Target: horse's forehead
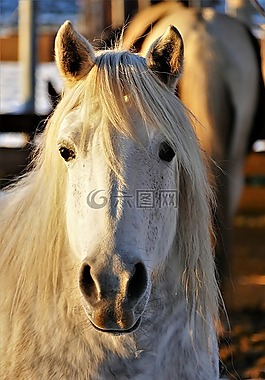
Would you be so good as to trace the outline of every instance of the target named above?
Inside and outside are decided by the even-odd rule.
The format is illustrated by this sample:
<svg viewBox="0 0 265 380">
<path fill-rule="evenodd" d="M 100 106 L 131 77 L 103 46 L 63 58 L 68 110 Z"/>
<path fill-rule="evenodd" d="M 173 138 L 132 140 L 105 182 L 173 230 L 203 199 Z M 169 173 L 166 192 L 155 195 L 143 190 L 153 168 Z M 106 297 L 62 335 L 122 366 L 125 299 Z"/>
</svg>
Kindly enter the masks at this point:
<svg viewBox="0 0 265 380">
<path fill-rule="evenodd" d="M 133 107 L 130 111 L 131 123 L 131 125 L 129 126 L 133 136 L 134 136 L 142 143 L 150 143 L 159 132 L 157 128 L 149 121 L 149 122 L 144 121 L 143 118 L 137 110 L 134 110 Z"/>
<path fill-rule="evenodd" d="M 80 108 L 76 108 L 72 110 L 66 115 L 65 119 L 64 117 L 63 126 L 66 124 L 72 124 L 78 119 L 79 121 L 80 117 Z"/>
<path fill-rule="evenodd" d="M 72 129 L 76 129 L 81 128 L 82 124 L 82 122 L 80 114 L 80 109 L 78 108 L 79 109 L 75 109 L 69 112 L 63 120 L 63 121 L 60 127 L 60 132 L 65 133 L 71 128 Z"/>
<path fill-rule="evenodd" d="M 80 106 L 79 108 L 70 111 L 64 119 L 60 127 L 58 135 L 58 140 L 66 138 L 72 139 L 77 143 L 84 131 L 84 124 L 89 124 L 90 126 L 87 130 L 87 134 L 96 138 L 96 140 L 99 140 L 101 135 L 98 133 L 94 133 L 90 135 L 89 131 L 92 127 L 95 132 L 97 128 L 95 128 L 101 119 L 89 114 L 89 121 L 85 119 L 88 117 Z M 129 111 L 130 117 L 130 121 L 129 125 L 125 129 L 125 136 L 126 134 L 126 129 L 128 129 L 128 133 L 127 138 L 129 140 L 129 136 L 135 137 L 135 142 L 138 141 L 142 144 L 145 145 L 149 143 L 154 140 L 159 133 L 158 129 L 153 126 L 152 122 L 145 122 L 139 112 L 132 108 Z M 120 138 L 124 141 L 124 134 L 119 132 L 119 128 L 112 127 L 110 122 L 105 128 L 111 128 L 112 132 L 111 135 Z M 123 126 L 121 125 L 121 130 L 123 130 Z M 89 135 L 85 137 L 88 139 Z M 130 107 L 129 103 L 127 107 Z"/>
<path fill-rule="evenodd" d="M 60 127 L 58 135 L 58 140 L 65 138 L 69 138 L 75 141 L 77 137 L 81 138 L 80 137 L 82 130 L 82 121 L 80 115 L 80 111 L 79 109 L 75 109 L 68 113 L 66 117 L 64 119 Z"/>
</svg>

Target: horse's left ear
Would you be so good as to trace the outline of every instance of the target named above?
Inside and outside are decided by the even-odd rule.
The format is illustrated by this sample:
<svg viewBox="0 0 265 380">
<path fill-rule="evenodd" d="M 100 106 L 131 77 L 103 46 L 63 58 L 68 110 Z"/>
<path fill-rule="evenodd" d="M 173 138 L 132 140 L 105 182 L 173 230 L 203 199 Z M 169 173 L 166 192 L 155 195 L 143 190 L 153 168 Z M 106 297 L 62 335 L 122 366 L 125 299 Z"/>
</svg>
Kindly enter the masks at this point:
<svg viewBox="0 0 265 380">
<path fill-rule="evenodd" d="M 70 21 L 66 21 L 60 28 L 57 34 L 55 41 L 55 56 L 58 69 L 63 78 L 66 83 L 67 87 L 71 86 L 77 81 L 81 79 L 86 75 L 87 75 L 93 66 L 95 61 L 95 56 L 93 48 L 91 44 L 81 35 L 74 29 Z"/>
<path fill-rule="evenodd" d="M 168 27 L 167 31 L 152 44 L 146 57 L 146 61 L 149 68 L 158 76 L 161 81 L 174 90 L 177 82 L 181 75 L 183 67 L 184 55 L 184 46 L 182 38 L 179 32 L 173 25 Z"/>
</svg>

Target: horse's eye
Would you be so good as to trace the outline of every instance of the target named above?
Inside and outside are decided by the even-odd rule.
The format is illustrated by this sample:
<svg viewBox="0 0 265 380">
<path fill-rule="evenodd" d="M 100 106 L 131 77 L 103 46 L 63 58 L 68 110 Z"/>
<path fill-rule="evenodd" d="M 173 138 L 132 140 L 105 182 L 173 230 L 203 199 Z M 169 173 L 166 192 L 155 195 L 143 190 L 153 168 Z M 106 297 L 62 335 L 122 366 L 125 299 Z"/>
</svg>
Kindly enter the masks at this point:
<svg viewBox="0 0 265 380">
<path fill-rule="evenodd" d="M 175 155 L 175 153 L 171 146 L 170 146 L 168 142 L 165 141 L 160 144 L 159 153 L 159 158 L 164 161 L 169 162 L 171 162 Z"/>
<path fill-rule="evenodd" d="M 61 146 L 59 149 L 60 154 L 65 161 L 68 162 L 74 159 L 75 158 L 75 154 L 74 150 Z"/>
</svg>

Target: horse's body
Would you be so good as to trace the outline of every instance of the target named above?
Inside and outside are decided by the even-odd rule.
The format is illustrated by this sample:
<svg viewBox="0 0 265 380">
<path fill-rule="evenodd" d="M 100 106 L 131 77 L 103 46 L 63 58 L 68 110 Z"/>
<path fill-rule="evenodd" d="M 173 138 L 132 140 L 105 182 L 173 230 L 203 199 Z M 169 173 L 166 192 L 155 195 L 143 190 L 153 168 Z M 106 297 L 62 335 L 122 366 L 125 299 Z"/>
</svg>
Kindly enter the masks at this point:
<svg viewBox="0 0 265 380">
<path fill-rule="evenodd" d="M 1 379 L 37 380 L 41 379 L 94 380 L 128 379 L 147 380 L 195 380 L 218 379 L 218 350 L 214 325 L 217 315 L 217 290 L 211 244 L 210 191 L 206 172 L 197 141 L 184 107 L 171 90 L 181 72 L 183 53 L 182 40 L 175 28 L 171 28 L 145 59 L 127 52 L 107 51 L 95 56 L 91 45 L 74 30 L 68 21 L 61 27 L 56 40 L 56 60 L 66 87 L 65 94 L 48 123 L 33 169 L 13 187 L 7 190 L 1 200 L 0 230 L 1 342 Z M 101 200 L 94 198 L 98 190 L 105 191 Z M 168 61 L 166 69 L 169 74 L 157 77 Z M 156 55 L 162 52 L 163 59 Z"/>
<path fill-rule="evenodd" d="M 172 8 L 168 8 L 168 4 L 163 2 L 155 12 L 150 10 L 157 7 L 149 8 L 138 14 L 129 26 L 124 38 L 124 47 L 128 48 L 135 45 L 139 48 L 141 43 L 141 54 L 145 55 L 149 48 L 150 44 L 158 38 L 170 24 L 176 26 L 183 37 L 185 48 L 184 71 L 178 87 L 178 92 L 181 99 L 199 121 L 196 127 L 196 133 L 204 149 L 214 161 L 212 166 L 217 186 L 218 219 L 217 236 L 218 243 L 217 252 L 220 271 L 226 273 L 226 260 L 224 253 L 228 254 L 229 248 L 229 240 L 232 218 L 237 207 L 244 181 L 243 164 L 249 147 L 255 140 L 265 135 L 264 102 L 264 86 L 262 78 L 260 62 L 256 48 L 257 43 L 245 26 L 238 21 L 228 16 L 216 13 L 212 8 L 200 9 L 185 8 L 180 4 L 170 3 Z M 172 14 L 163 14 L 167 7 Z M 142 34 L 145 39 L 140 39 Z"/>
</svg>

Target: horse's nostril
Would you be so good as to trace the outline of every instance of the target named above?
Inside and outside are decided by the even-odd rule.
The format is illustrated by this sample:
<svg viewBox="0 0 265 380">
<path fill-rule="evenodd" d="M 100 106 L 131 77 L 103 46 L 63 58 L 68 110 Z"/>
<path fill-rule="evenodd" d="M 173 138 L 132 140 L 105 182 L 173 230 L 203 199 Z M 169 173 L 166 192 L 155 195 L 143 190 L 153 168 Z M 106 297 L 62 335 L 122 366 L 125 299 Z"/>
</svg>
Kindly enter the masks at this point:
<svg viewBox="0 0 265 380">
<path fill-rule="evenodd" d="M 147 278 L 147 274 L 145 266 L 140 261 L 134 266 L 126 291 L 122 286 L 121 282 L 124 277 L 123 273 L 119 276 L 114 276 L 102 270 L 98 271 L 87 263 L 84 263 L 81 269 L 79 283 L 80 289 L 87 302 L 93 307 L 99 307 L 102 300 L 103 304 L 106 300 L 115 299 L 117 296 L 126 298 L 130 308 L 134 307 L 142 297 L 146 290 L 148 281 Z M 126 276 L 129 274 L 126 271 Z"/>
<path fill-rule="evenodd" d="M 144 293 L 147 287 L 147 273 L 145 267 L 142 263 L 141 264 L 140 262 L 136 264 L 134 269 L 134 273 L 129 282 L 127 293 L 128 295 L 128 299 L 131 301 L 138 301 Z"/>
<path fill-rule="evenodd" d="M 82 292 L 85 296 L 90 297 L 94 294 L 95 294 L 96 286 L 91 274 L 91 267 L 87 264 L 85 264 L 82 269 L 80 275 L 80 287 Z"/>
</svg>

